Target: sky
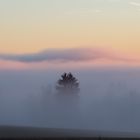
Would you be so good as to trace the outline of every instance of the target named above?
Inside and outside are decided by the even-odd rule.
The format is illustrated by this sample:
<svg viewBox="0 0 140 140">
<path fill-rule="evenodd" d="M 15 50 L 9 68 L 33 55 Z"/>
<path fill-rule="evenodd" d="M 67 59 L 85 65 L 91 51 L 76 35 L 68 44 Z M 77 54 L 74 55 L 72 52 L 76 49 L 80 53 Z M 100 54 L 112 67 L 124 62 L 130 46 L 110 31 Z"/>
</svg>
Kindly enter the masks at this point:
<svg viewBox="0 0 140 140">
<path fill-rule="evenodd" d="M 128 66 L 132 67 L 134 66 L 139 67 L 140 57 L 139 55 L 140 51 L 140 43 L 139 39 L 140 31 L 140 0 L 58 0 L 0 0 L 0 69 L 25 69 L 40 68 L 42 69 L 50 67 L 58 67 L 69 67 L 77 68 L 81 67 L 112 66 Z"/>
<path fill-rule="evenodd" d="M 2 114 L 0 118 L 0 124 L 10 124 L 44 126 L 81 128 L 81 121 L 84 128 L 120 131 L 135 131 L 140 132 L 140 127 L 138 122 L 140 122 L 140 111 L 139 107 L 140 103 L 140 68 L 140 18 L 140 0 L 0 0 L 0 114 Z M 64 72 L 71 72 L 77 78 L 80 83 L 80 87 L 79 112 L 75 111 L 71 112 L 72 116 L 66 116 L 70 113 L 65 112 L 64 116 L 61 107 L 66 105 L 60 106 L 54 103 L 56 99 L 55 96 L 49 97 L 48 90 L 52 85 L 52 91 L 55 90 L 56 83 L 60 76 Z M 73 105 L 72 109 L 68 107 L 64 110 L 69 111 L 76 108 Z M 76 118 L 72 120 L 74 114 Z M 62 114 L 57 112 L 62 111 Z"/>
</svg>

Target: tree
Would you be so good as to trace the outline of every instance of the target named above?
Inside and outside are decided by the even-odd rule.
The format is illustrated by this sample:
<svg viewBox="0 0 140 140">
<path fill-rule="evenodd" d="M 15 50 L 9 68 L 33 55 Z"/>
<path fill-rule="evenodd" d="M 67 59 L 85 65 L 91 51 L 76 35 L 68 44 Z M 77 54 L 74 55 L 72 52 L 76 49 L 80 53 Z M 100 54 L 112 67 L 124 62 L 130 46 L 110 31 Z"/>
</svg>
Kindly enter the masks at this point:
<svg viewBox="0 0 140 140">
<path fill-rule="evenodd" d="M 60 78 L 57 82 L 56 88 L 59 92 L 64 93 L 78 93 L 80 89 L 79 88 L 79 83 L 77 79 L 70 73 L 63 73 L 65 74 L 61 75 L 61 80 Z"/>
</svg>

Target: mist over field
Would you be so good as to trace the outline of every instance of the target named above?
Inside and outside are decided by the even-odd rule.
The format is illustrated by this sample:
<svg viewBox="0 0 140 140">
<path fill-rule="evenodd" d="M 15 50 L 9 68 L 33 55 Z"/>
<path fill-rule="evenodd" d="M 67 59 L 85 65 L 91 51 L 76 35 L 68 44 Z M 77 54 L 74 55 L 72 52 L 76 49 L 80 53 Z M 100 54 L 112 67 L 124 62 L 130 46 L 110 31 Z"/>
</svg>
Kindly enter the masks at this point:
<svg viewBox="0 0 140 140">
<path fill-rule="evenodd" d="M 62 97 L 57 94 L 55 90 L 55 86 L 57 81 L 60 77 L 65 71 L 61 70 L 31 71 L 1 71 L 0 74 L 0 125 L 32 126 L 52 128 L 66 128 L 87 129 L 102 130 L 119 131 L 138 132 L 140 131 L 140 127 L 139 123 L 140 119 L 140 69 L 132 69 L 104 70 L 99 69 L 87 70 L 71 70 L 72 74 L 79 80 L 80 84 L 80 92 L 78 96 L 70 97 Z"/>
</svg>

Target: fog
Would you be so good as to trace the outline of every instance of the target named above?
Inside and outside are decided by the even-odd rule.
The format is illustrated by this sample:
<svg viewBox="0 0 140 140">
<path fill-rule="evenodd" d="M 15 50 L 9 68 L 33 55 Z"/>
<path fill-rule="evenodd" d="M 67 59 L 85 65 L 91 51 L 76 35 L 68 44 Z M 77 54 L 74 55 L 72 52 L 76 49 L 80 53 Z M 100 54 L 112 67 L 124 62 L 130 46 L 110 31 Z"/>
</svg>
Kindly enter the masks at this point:
<svg viewBox="0 0 140 140">
<path fill-rule="evenodd" d="M 58 95 L 55 89 L 56 82 L 65 71 L 61 70 L 61 71 L 50 70 L 42 71 L 1 71 L 0 74 L 0 125 L 32 126 L 36 127 L 59 128 L 87 129 L 100 130 L 121 131 L 136 132 L 140 132 L 140 127 L 139 123 L 140 119 L 140 84 L 140 70 L 136 69 L 105 70 L 97 69 L 91 70 L 75 70 L 71 71 L 74 76 L 79 80 L 80 84 L 80 93 L 76 96 L 71 97 L 67 96 L 63 97 Z"/>
</svg>

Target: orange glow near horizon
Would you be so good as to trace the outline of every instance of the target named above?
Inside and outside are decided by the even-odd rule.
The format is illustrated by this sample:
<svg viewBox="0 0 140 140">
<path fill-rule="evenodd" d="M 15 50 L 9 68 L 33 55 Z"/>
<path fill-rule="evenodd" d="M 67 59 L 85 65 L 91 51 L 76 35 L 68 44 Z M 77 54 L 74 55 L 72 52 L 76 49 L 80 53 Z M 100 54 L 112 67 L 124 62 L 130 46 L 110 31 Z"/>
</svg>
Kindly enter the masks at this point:
<svg viewBox="0 0 140 140">
<path fill-rule="evenodd" d="M 98 1 L 82 0 L 76 0 L 77 6 L 74 1 L 64 1 L 66 0 L 56 1 L 52 2 L 51 0 L 43 1 L 35 0 L 34 2 L 28 1 L 27 3 L 24 1 L 12 1 L 8 3 L 5 1 L 0 1 L 0 14 L 1 18 L 0 29 L 0 54 L 32 54 L 40 52 L 49 49 L 81 48 L 85 47 L 96 48 L 102 48 L 110 51 L 111 54 L 113 49 L 117 56 L 124 56 L 130 59 L 137 60 L 137 62 L 130 62 L 129 66 L 130 65 L 139 65 L 140 55 L 140 42 L 139 38 L 140 34 L 140 13 L 139 9 L 130 3 L 126 1 L 120 1 L 102 0 Z M 0 66 L 9 69 L 13 67 L 11 63 L 16 67 L 21 67 L 21 69 L 26 65 L 27 69 L 29 66 L 29 64 L 20 64 L 17 62 L 7 62 L 1 60 Z M 118 62 L 113 62 L 103 61 L 102 63 L 98 60 L 101 65 L 118 65 Z M 125 61 L 124 65 L 128 65 Z M 90 64 L 95 66 L 95 63 Z M 73 66 L 75 68 L 75 62 Z M 85 61 L 83 64 L 85 65 Z"/>
</svg>

